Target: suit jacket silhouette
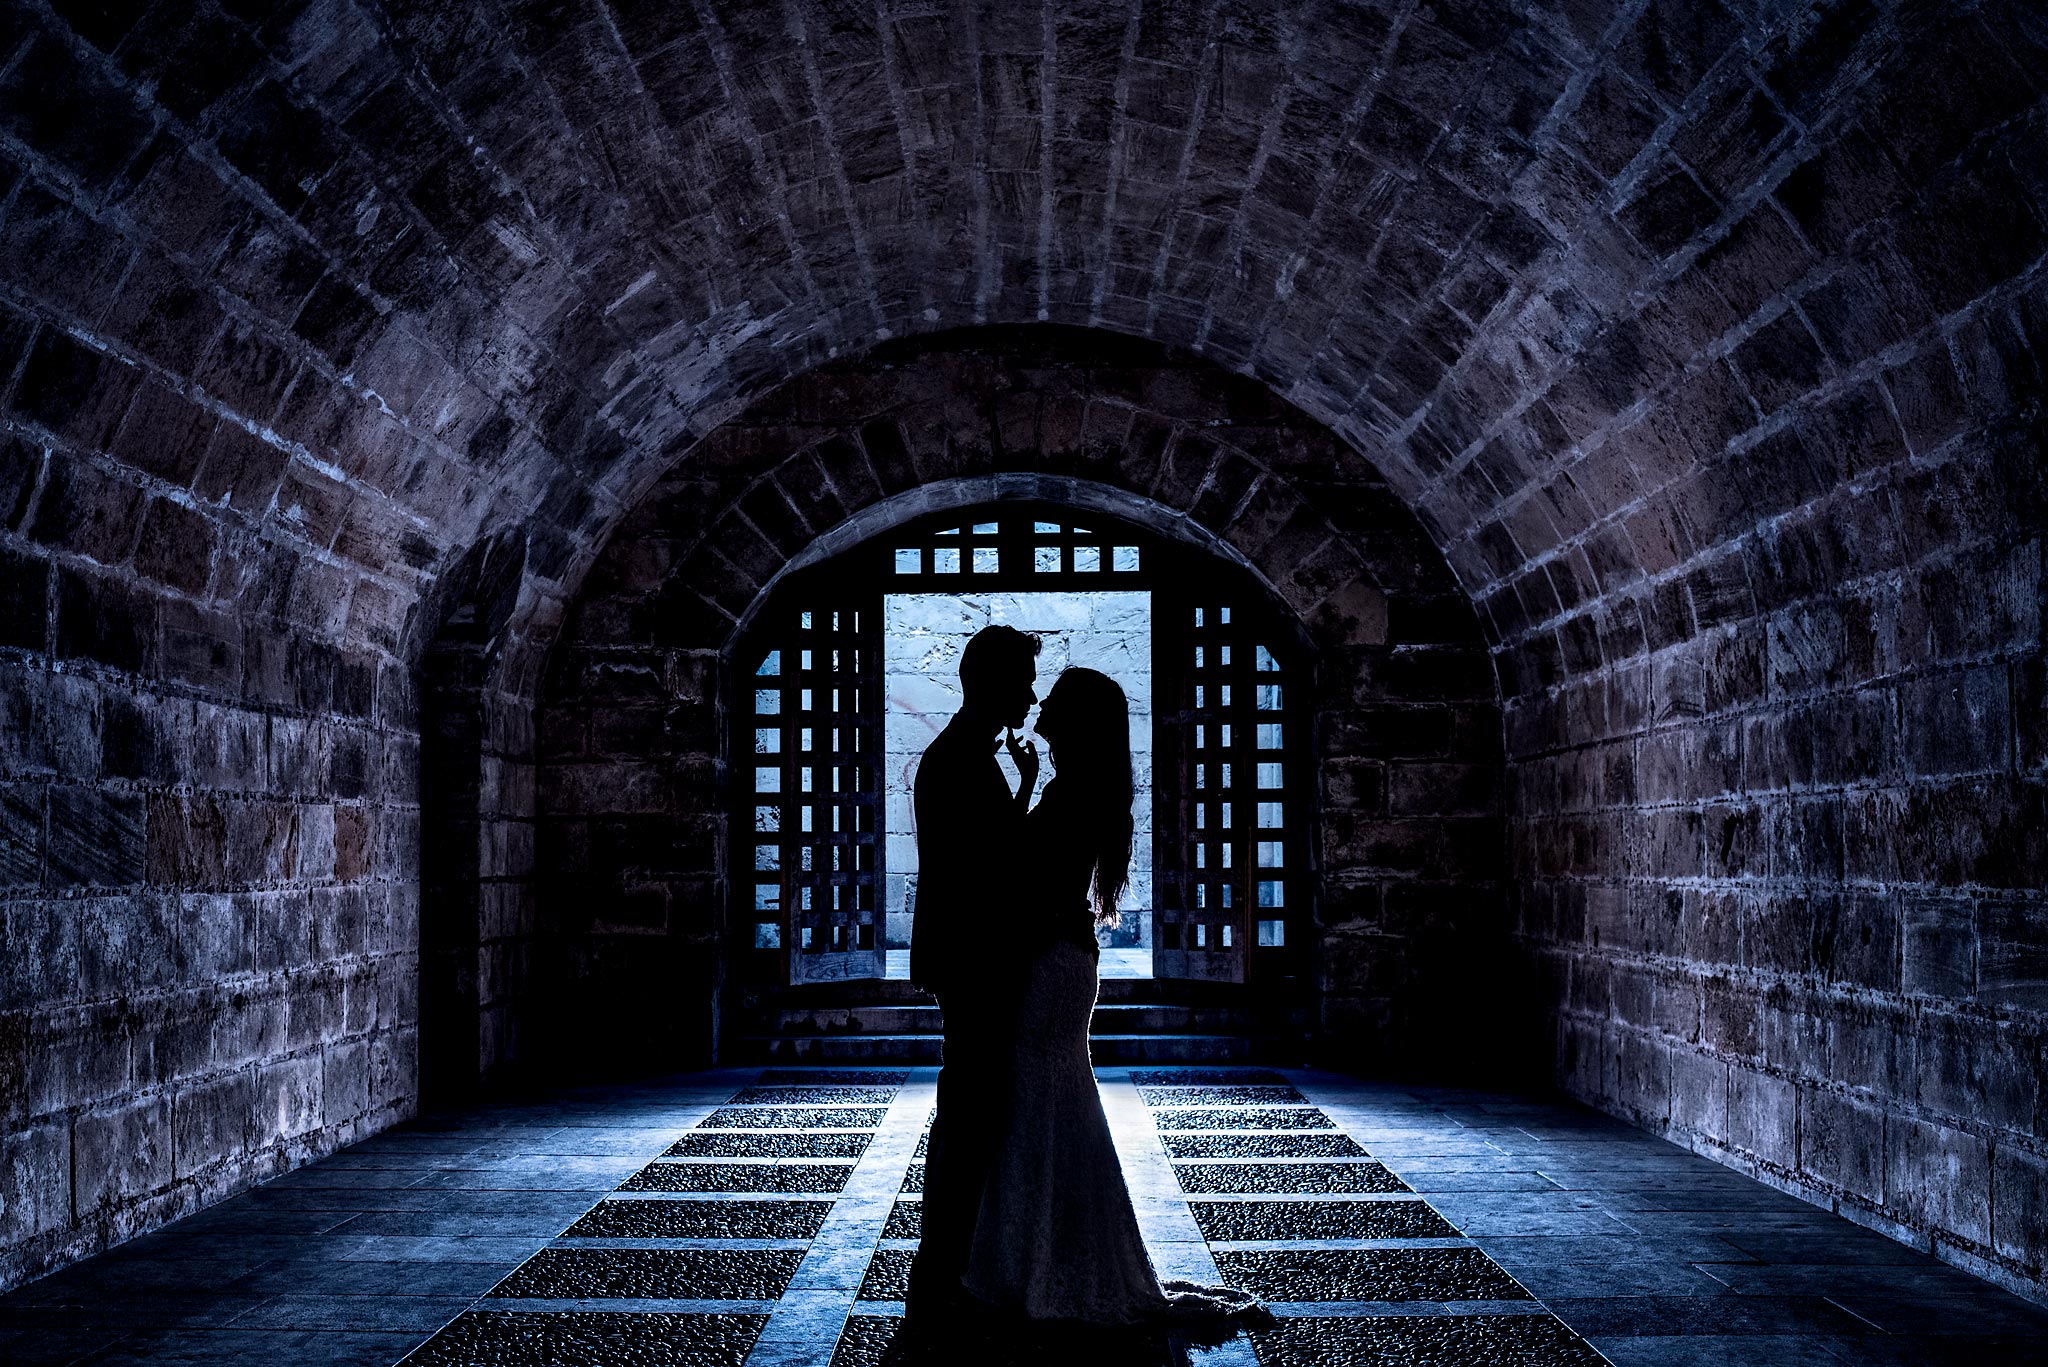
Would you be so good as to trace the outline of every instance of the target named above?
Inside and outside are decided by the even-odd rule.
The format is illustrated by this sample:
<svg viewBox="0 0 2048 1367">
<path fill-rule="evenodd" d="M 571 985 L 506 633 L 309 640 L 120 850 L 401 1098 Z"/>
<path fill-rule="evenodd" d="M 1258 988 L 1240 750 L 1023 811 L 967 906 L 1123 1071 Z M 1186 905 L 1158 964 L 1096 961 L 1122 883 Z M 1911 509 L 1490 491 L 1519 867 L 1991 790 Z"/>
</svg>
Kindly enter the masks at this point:
<svg viewBox="0 0 2048 1367">
<path fill-rule="evenodd" d="M 987 983 L 1013 957 L 1002 950 L 1016 929 L 1016 861 L 1025 857 L 1022 815 L 995 756 L 999 743 L 955 716 L 923 753 L 913 789 L 919 869 L 910 955 L 910 981 L 929 992 L 944 993 L 965 982 Z"/>
</svg>

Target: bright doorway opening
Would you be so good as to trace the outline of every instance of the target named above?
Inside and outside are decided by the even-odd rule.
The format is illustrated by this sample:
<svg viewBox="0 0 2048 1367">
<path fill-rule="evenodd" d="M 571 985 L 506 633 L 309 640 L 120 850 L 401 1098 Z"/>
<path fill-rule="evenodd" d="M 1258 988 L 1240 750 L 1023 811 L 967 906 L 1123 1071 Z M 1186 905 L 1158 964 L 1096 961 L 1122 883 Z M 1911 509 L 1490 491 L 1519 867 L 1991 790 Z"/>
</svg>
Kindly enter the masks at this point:
<svg viewBox="0 0 2048 1367">
<path fill-rule="evenodd" d="M 917 853 L 911 798 L 920 754 L 960 707 L 959 658 L 968 640 L 986 625 L 1009 625 L 1041 637 L 1037 692 L 1044 697 L 1062 670 L 1073 664 L 1097 669 L 1120 683 L 1129 697 L 1135 796 L 1131 883 L 1114 930 L 1098 931 L 1102 978 L 1152 977 L 1153 891 L 1153 695 L 1150 592 L 1089 590 L 887 594 L 883 600 L 885 923 L 888 977 L 905 978 L 916 911 Z M 1057 771 L 1043 742 L 1037 742 L 1043 762 L 1039 790 Z M 1020 778 L 1006 753 L 997 759 L 1014 791 Z"/>
</svg>

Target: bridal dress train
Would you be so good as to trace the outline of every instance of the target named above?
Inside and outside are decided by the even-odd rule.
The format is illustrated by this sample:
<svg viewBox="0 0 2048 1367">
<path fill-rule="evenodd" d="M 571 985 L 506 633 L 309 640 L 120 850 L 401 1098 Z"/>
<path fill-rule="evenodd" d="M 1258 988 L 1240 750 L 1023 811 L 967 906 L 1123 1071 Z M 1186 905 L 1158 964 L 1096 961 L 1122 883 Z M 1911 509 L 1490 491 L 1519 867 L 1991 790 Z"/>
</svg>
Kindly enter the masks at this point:
<svg viewBox="0 0 2048 1367">
<path fill-rule="evenodd" d="M 1082 864 L 1078 886 L 1067 879 L 1059 938 L 1040 950 L 1026 977 L 1013 1049 L 1010 1117 L 979 1213 L 964 1286 L 977 1300 L 1030 1319 L 1124 1325 L 1217 1320 L 1256 1311 L 1257 1299 L 1236 1289 L 1159 1280 L 1146 1250 L 1094 1077 L 1088 1046 L 1089 1021 L 1097 996 L 1097 954 L 1085 904 L 1073 909 L 1074 886 L 1085 889 L 1088 867 Z M 1046 854 L 1048 881 L 1071 871 L 1075 832 L 1062 829 L 1054 784 L 1031 816 L 1034 849 Z"/>
</svg>

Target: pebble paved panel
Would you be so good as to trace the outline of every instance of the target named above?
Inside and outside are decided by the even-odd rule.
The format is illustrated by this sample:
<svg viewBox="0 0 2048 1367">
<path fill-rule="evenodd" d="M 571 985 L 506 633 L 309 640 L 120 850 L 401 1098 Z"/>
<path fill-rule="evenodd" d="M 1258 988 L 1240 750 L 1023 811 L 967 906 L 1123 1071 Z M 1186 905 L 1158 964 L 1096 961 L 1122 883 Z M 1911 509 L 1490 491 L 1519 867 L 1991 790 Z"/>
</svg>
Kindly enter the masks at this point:
<svg viewBox="0 0 2048 1367">
<path fill-rule="evenodd" d="M 913 1157 L 920 1159 L 928 1157 L 929 1133 L 920 1135 Z"/>
<path fill-rule="evenodd" d="M 1156 1110 L 1152 1113 L 1156 1127 L 1161 1130 L 1315 1130 L 1336 1128 L 1335 1124 L 1318 1109 L 1304 1107 L 1259 1107 L 1255 1108 Z"/>
<path fill-rule="evenodd" d="M 882 1108 L 853 1107 L 726 1107 L 715 1111 L 702 1122 L 702 1129 L 761 1129 L 876 1128 L 886 1113 Z"/>
<path fill-rule="evenodd" d="M 1422 1201 L 1197 1201 L 1189 1204 L 1204 1239 L 1215 1241 L 1433 1238 L 1456 1238 L 1457 1228 Z"/>
<path fill-rule="evenodd" d="M 711 1192 L 730 1191 L 799 1192 L 837 1192 L 843 1189 L 852 1170 L 849 1164 L 757 1163 L 731 1163 L 725 1164 L 656 1162 L 634 1173 L 619 1189 L 633 1191 Z"/>
<path fill-rule="evenodd" d="M 921 1202 L 897 1200 L 893 1205 L 881 1237 L 888 1239 L 912 1239 L 921 1238 Z"/>
<path fill-rule="evenodd" d="M 464 1312 L 406 1360 L 407 1367 L 496 1367 L 499 1363 L 530 1367 L 741 1367 L 769 1318 L 760 1314 L 657 1314 L 610 1312 L 510 1312 L 489 1310 Z"/>
<path fill-rule="evenodd" d="M 537 1252 L 496 1287 L 491 1296 L 552 1299 L 617 1298 L 709 1300 L 773 1300 L 782 1296 L 804 1255 L 800 1250 L 696 1249 L 581 1249 L 550 1247 Z"/>
<path fill-rule="evenodd" d="M 818 1086 L 760 1086 L 746 1089 L 731 1099 L 733 1105 L 762 1104 L 825 1104 L 829 1105 L 886 1104 L 893 1099 L 896 1089 L 888 1087 Z"/>
<path fill-rule="evenodd" d="M 914 1162 L 909 1165 L 903 1182 L 899 1190 L 906 1193 L 922 1193 L 924 1189 L 924 1181 L 926 1166 L 923 1162 Z"/>
<path fill-rule="evenodd" d="M 1409 1191 L 1408 1187 L 1378 1162 L 1356 1161 L 1336 1163 L 1292 1162 L 1175 1164 L 1175 1172 L 1182 1189 L 1190 1193 L 1388 1193 Z"/>
<path fill-rule="evenodd" d="M 1275 1086 L 1290 1085 L 1287 1078 L 1271 1070 L 1249 1069 L 1180 1068 L 1176 1069 L 1135 1069 L 1130 1072 L 1130 1080 L 1141 1088 L 1155 1086 L 1228 1086 L 1243 1085 Z"/>
<path fill-rule="evenodd" d="M 1169 1134 L 1162 1136 L 1170 1158 L 1272 1157 L 1279 1158 L 1342 1157 L 1368 1157 L 1368 1151 L 1348 1135 L 1324 1132 L 1281 1132 L 1256 1134 Z"/>
<path fill-rule="evenodd" d="M 875 1252 L 859 1291 L 857 1299 L 875 1301 L 900 1301 L 904 1299 L 910 1267 L 915 1255 L 913 1250 L 882 1249 Z"/>
<path fill-rule="evenodd" d="M 894 1316 L 852 1315 L 848 1319 L 830 1359 L 830 1367 L 877 1367 L 889 1360 L 892 1343 L 904 1324 L 903 1320 Z"/>
<path fill-rule="evenodd" d="M 908 1081 L 909 1072 L 898 1070 L 845 1069 L 786 1069 L 765 1071 L 757 1080 L 760 1085 L 853 1085 L 899 1087 Z"/>
<path fill-rule="evenodd" d="M 1306 1105 L 1306 1099 L 1294 1086 L 1204 1086 L 1140 1087 L 1140 1099 L 1148 1106 L 1285 1104 Z"/>
<path fill-rule="evenodd" d="M 1296 1250 L 1265 1252 L 1218 1250 L 1214 1255 L 1219 1270 L 1227 1282 L 1273 1302 L 1516 1300 L 1531 1299 L 1526 1291 L 1484 1253 L 1475 1248 L 1379 1250 Z"/>
<path fill-rule="evenodd" d="M 835 1132 L 789 1133 L 737 1131 L 693 1132 L 685 1135 L 667 1150 L 665 1157 L 842 1157 L 857 1158 L 865 1151 L 872 1138 L 869 1134 Z"/>
<path fill-rule="evenodd" d="M 1600 1367 L 1606 1360 L 1556 1318 L 1546 1314 L 1474 1316 L 1284 1317 L 1271 1327 L 1250 1331 L 1261 1367 L 1357 1367 L 1361 1364 L 1400 1364 L 1404 1367 L 1577 1367 Z"/>
<path fill-rule="evenodd" d="M 787 1239 L 814 1239 L 832 1207 L 831 1201 L 729 1200 L 604 1200 L 565 1231 L 564 1238 Z"/>
</svg>

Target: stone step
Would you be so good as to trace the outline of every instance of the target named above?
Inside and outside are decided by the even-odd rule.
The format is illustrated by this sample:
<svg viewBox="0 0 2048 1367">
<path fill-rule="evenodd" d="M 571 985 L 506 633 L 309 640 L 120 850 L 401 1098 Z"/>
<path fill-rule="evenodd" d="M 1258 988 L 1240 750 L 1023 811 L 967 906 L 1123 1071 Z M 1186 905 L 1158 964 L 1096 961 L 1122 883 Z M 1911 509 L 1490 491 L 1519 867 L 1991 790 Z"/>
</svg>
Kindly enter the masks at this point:
<svg viewBox="0 0 2048 1367">
<path fill-rule="evenodd" d="M 786 986 L 758 986 L 749 990 L 758 1009 L 817 1010 L 879 1006 L 932 1006 L 932 996 L 903 979 L 875 978 Z M 1246 989 L 1238 985 L 1170 979 L 1128 978 L 1103 978 L 1098 985 L 1099 1004 L 1174 1004 L 1196 1006 L 1234 1006 Z"/>
<path fill-rule="evenodd" d="M 937 1006 L 867 1006 L 807 1010 L 786 1008 L 754 1017 L 751 1028 L 765 1035 L 881 1035 L 939 1033 L 943 1030 L 943 1015 Z M 1090 1033 L 1126 1035 L 1174 1033 L 1233 1033 L 1249 1029 L 1254 1015 L 1246 1008 L 1195 1007 L 1160 1004 L 1099 1004 L 1094 1013 Z"/>
<path fill-rule="evenodd" d="M 934 1064 L 940 1061 L 942 1037 L 936 1034 L 892 1034 L 888 1035 L 830 1035 L 742 1036 L 737 1042 L 737 1063 L 869 1063 Z M 1253 1056 L 1253 1041 L 1240 1034 L 1183 1034 L 1091 1035 L 1090 1056 L 1096 1065 L 1229 1061 L 1242 1061 Z"/>
</svg>

